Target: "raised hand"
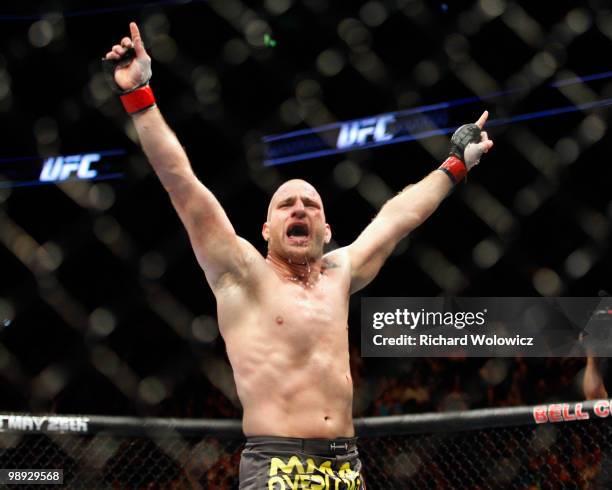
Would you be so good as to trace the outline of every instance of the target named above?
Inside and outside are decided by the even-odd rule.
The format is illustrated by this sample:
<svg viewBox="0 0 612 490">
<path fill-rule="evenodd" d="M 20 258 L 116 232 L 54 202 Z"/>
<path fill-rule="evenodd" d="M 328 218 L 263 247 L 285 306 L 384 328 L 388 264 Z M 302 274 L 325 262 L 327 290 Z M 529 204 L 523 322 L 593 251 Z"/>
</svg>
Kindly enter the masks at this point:
<svg viewBox="0 0 612 490">
<path fill-rule="evenodd" d="M 138 27 L 135 22 L 130 22 L 130 31 L 131 37 L 124 37 L 119 44 L 113 46 L 112 50 L 107 53 L 105 57 L 106 60 L 112 60 L 118 63 L 114 71 L 114 78 L 115 82 L 121 90 L 129 90 L 143 85 L 150 79 L 152 74 L 151 65 L 151 60 L 144 47 Z M 133 48 L 135 56 L 130 56 L 130 52 Z"/>
<path fill-rule="evenodd" d="M 488 118 L 488 111 L 484 111 L 475 124 L 480 130 L 480 138 L 479 142 L 471 142 L 466 145 L 464 152 L 464 162 L 469 170 L 474 166 L 478 164 L 483 154 L 488 152 L 493 146 L 493 141 L 488 138 L 487 132 L 482 130 Z"/>
<path fill-rule="evenodd" d="M 482 155 L 490 150 L 494 143 L 489 139 L 487 133 L 482 130 L 488 118 L 488 111 L 484 111 L 478 120 L 474 123 L 466 124 L 458 128 L 453 135 L 451 139 L 450 152 L 449 157 L 438 169 L 447 174 L 454 185 L 464 180 L 469 170 L 473 167 L 478 164 Z"/>
</svg>

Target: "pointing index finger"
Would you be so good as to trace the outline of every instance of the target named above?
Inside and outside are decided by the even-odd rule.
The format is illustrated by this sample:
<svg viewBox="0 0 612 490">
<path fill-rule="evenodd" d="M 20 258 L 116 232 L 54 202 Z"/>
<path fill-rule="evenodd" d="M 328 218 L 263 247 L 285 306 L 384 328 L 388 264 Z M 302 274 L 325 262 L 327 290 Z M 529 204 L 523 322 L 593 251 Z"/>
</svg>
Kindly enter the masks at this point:
<svg viewBox="0 0 612 490">
<path fill-rule="evenodd" d="M 130 31 L 132 40 L 137 57 L 145 54 L 144 46 L 141 37 L 137 24 L 134 22 L 130 22 Z"/>
<path fill-rule="evenodd" d="M 488 118 L 488 111 L 485 110 L 478 120 L 475 124 L 482 129 L 484 126 Z"/>
</svg>

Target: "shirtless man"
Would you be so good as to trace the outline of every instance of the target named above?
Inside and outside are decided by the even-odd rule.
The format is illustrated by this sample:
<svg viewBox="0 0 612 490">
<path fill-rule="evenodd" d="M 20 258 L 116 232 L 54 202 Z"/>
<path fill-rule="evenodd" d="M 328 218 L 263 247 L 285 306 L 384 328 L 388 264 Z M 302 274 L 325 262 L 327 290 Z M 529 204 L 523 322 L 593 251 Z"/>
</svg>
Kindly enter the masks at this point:
<svg viewBox="0 0 612 490">
<path fill-rule="evenodd" d="M 463 126 L 453 137 L 453 153 L 439 169 L 387 202 L 376 217 L 352 244 L 323 255 L 323 248 L 331 239 L 331 228 L 326 222 L 322 200 L 313 186 L 302 180 L 291 180 L 281 185 L 272 197 L 261 235 L 269 244 L 265 259 L 251 244 L 238 236 L 216 198 L 196 177 L 181 145 L 162 117 L 147 83 L 151 75 L 150 61 L 135 23 L 130 24 L 131 38 L 125 37 L 106 54 L 106 64 L 115 65 L 114 82 L 124 93 L 121 98 L 127 112 L 131 114 L 143 148 L 189 234 L 194 253 L 217 300 L 219 329 L 225 341 L 243 411 L 243 429 L 248 439 L 240 464 L 240 489 L 318 488 L 323 489 L 364 488 L 352 424 L 352 382 L 349 369 L 348 320 L 349 296 L 371 282 L 397 243 L 432 214 L 451 189 L 493 144 L 482 129 L 488 115 L 485 111 L 476 124 Z"/>
</svg>

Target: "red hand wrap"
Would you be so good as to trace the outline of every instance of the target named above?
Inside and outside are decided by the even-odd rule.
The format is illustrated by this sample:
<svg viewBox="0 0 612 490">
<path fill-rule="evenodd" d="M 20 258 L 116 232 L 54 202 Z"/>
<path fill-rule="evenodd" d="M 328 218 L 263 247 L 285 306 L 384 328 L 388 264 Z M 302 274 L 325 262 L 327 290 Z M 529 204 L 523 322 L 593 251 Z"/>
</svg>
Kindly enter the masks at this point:
<svg viewBox="0 0 612 490">
<path fill-rule="evenodd" d="M 152 106 L 155 105 L 155 99 L 151 87 L 147 85 L 131 92 L 121 95 L 120 98 L 123 105 L 128 114 L 134 114 Z"/>
<path fill-rule="evenodd" d="M 467 167 L 464 162 L 457 157 L 453 155 L 449 156 L 438 169 L 446 173 L 453 182 L 455 184 L 461 181 L 466 177 L 467 173 Z"/>
</svg>

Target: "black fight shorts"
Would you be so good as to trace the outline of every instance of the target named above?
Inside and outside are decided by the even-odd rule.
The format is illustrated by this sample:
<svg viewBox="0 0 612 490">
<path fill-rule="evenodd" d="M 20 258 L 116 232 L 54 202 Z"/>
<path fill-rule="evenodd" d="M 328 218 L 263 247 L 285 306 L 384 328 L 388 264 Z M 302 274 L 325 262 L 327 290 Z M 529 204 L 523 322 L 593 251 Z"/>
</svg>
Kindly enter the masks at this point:
<svg viewBox="0 0 612 490">
<path fill-rule="evenodd" d="M 362 467 L 356 444 L 356 438 L 322 439 L 307 439 L 276 437 L 250 437 L 241 456 L 239 490 L 296 490 L 300 489 L 321 490 L 365 490 L 365 484 L 361 473 Z"/>
</svg>

